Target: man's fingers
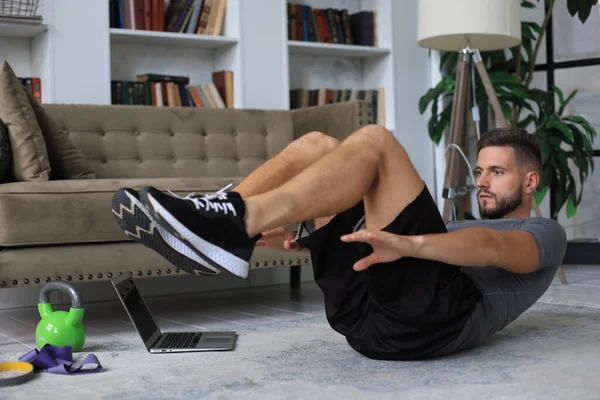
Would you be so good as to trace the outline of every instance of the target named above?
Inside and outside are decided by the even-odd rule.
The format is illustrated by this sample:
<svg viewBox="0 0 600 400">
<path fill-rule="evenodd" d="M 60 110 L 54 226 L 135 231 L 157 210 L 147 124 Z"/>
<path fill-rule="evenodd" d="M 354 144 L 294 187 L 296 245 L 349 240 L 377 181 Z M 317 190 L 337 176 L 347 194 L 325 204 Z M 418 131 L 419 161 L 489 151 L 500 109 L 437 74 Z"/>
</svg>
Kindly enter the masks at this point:
<svg viewBox="0 0 600 400">
<path fill-rule="evenodd" d="M 266 238 L 270 237 L 277 236 L 284 234 L 286 231 L 284 227 L 279 227 L 271 230 L 265 231 L 267 232 L 262 233 L 263 237 Z"/>
<path fill-rule="evenodd" d="M 342 241 L 347 242 L 368 242 L 372 241 L 377 238 L 376 234 L 374 232 L 370 232 L 365 230 L 361 230 L 350 234 L 344 235 L 341 238 Z"/>
<path fill-rule="evenodd" d="M 288 240 L 284 241 L 284 247 L 287 248 L 285 249 L 290 251 L 299 250 L 301 247 L 301 245 L 296 242 L 297 241 L 291 240 Z"/>
<path fill-rule="evenodd" d="M 377 257 L 374 253 L 358 261 L 354 264 L 353 269 L 358 272 L 362 271 L 366 269 L 372 265 L 378 262 Z"/>
</svg>

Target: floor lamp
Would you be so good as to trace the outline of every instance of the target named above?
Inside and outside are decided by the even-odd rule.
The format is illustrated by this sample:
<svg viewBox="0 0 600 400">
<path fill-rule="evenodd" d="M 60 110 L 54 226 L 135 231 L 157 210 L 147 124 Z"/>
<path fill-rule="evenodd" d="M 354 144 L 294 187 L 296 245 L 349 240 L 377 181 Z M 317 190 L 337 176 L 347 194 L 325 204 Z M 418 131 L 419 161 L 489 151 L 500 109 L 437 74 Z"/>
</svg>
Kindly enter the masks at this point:
<svg viewBox="0 0 600 400">
<path fill-rule="evenodd" d="M 480 137 L 478 108 L 474 105 L 470 107 L 473 96 L 471 92 L 476 70 L 483 84 L 499 126 L 504 127 L 508 125 L 498 99 L 480 55 L 480 51 L 487 51 L 507 49 L 519 45 L 521 41 L 521 0 L 419 0 L 418 9 L 418 45 L 429 49 L 459 52 L 447 151 L 444 185 L 442 196 L 444 200 L 443 215 L 444 221 L 464 215 L 465 203 L 461 202 L 457 205 L 455 199 L 461 197 L 468 200 L 468 194 L 471 189 L 466 183 L 466 164 L 460 157 L 467 159 L 465 153 L 469 143 L 468 139 L 469 121 L 473 118 L 478 139 Z M 536 216 L 541 217 L 541 213 L 534 198 L 533 203 Z M 558 273 L 563 285 L 566 281 L 563 270 L 559 268 Z M 475 180 L 471 174 L 473 186 Z"/>
</svg>

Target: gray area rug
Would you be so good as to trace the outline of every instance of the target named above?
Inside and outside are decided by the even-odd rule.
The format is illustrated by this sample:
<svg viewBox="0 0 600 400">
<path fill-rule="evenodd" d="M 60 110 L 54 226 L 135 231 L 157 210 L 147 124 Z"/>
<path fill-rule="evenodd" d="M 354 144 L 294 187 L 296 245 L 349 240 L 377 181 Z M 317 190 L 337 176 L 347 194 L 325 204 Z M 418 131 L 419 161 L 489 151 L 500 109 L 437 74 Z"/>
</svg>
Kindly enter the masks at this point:
<svg viewBox="0 0 600 400">
<path fill-rule="evenodd" d="M 339 334 L 333 331 L 322 317 L 267 324 L 238 330 L 240 335 L 234 352 L 221 352 L 150 355 L 138 341 L 108 341 L 102 345 L 87 346 L 82 353 L 76 354 L 76 361 L 90 353 L 94 353 L 106 369 L 104 373 L 66 376 L 38 373 L 32 381 L 20 386 L 0 389 L 0 398 L 48 398 L 49 393 L 58 398 L 115 399 L 177 399 L 181 398 L 210 399 L 408 399 L 600 399 L 600 328 L 600 310 L 587 307 L 538 303 L 484 346 L 445 358 L 429 361 L 398 362 L 370 360 L 353 351 Z M 21 354 L 0 354 L 1 360 L 16 360 Z"/>
</svg>

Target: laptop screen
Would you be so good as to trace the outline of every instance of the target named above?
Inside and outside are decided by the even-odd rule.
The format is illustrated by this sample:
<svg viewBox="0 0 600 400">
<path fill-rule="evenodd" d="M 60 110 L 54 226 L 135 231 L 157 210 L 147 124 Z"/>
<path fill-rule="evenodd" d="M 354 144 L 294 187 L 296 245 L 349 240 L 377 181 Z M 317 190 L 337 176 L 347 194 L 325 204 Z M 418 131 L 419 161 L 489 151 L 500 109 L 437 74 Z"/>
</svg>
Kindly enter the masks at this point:
<svg viewBox="0 0 600 400">
<path fill-rule="evenodd" d="M 116 287 L 118 294 L 121 296 L 126 307 L 134 324 L 142 338 L 145 344 L 157 330 L 158 328 L 149 310 L 132 278 L 121 281 Z"/>
</svg>

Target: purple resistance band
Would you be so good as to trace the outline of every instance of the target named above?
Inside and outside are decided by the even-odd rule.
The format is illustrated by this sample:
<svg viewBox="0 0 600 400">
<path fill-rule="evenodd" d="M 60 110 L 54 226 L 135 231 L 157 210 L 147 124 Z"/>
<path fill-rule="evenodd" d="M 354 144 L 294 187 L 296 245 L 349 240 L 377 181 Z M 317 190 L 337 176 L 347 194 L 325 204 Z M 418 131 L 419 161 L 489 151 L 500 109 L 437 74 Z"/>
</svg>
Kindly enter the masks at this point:
<svg viewBox="0 0 600 400">
<path fill-rule="evenodd" d="M 46 343 L 41 350 L 33 349 L 19 358 L 19 361 L 27 362 L 33 365 L 36 372 L 47 372 L 55 374 L 68 374 L 79 373 L 81 374 L 103 372 L 104 369 L 95 355 L 89 354 L 79 366 L 73 366 L 72 346 L 53 346 Z M 88 364 L 97 364 L 96 368 L 92 369 L 81 369 Z"/>
</svg>

